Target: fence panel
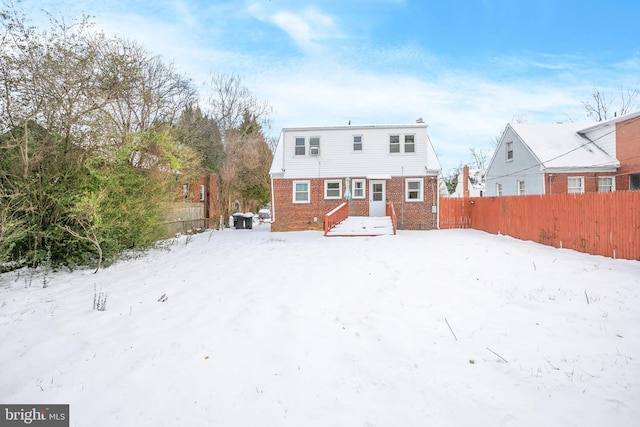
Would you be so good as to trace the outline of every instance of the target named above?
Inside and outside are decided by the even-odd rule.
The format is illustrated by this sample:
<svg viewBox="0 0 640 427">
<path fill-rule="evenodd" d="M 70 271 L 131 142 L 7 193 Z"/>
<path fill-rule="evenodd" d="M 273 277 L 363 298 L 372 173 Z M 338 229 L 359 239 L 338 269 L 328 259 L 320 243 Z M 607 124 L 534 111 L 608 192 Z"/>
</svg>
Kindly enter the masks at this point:
<svg viewBox="0 0 640 427">
<path fill-rule="evenodd" d="M 456 198 L 440 198 L 440 229 L 461 228 L 470 228 L 470 217 L 468 199 Z"/>
<path fill-rule="evenodd" d="M 495 234 L 500 233 L 524 240 L 529 240 L 556 247 L 568 248 L 587 253 L 617 258 L 640 260 L 640 192 L 627 192 L 564 194 L 501 197 L 490 197 L 466 199 L 441 199 L 441 228 L 473 228 Z"/>
<path fill-rule="evenodd" d="M 165 215 L 167 221 L 164 224 L 166 237 L 170 237 L 174 236 L 178 233 L 186 234 L 191 233 L 197 230 L 203 230 L 209 228 L 208 220 L 204 218 L 204 203 L 187 203 L 179 202 L 172 205 Z"/>
</svg>

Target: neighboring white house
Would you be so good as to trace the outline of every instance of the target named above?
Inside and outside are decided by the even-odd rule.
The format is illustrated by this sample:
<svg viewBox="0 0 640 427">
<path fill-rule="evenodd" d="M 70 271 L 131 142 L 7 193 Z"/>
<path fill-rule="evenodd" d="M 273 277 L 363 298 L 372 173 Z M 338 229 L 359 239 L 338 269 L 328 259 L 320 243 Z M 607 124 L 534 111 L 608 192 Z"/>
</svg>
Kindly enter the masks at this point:
<svg viewBox="0 0 640 427">
<path fill-rule="evenodd" d="M 486 170 L 482 169 L 469 169 L 467 165 L 463 169 L 462 173 L 458 174 L 456 187 L 454 191 L 449 197 L 465 197 L 465 190 L 468 190 L 468 197 L 481 197 L 485 195 L 485 180 Z M 466 189 L 465 186 L 465 180 L 466 182 Z"/>
<path fill-rule="evenodd" d="M 604 123 L 596 126 L 592 123 L 569 123 L 547 124 L 511 123 L 506 126 L 486 173 L 486 196 L 500 196 L 613 190 L 616 170 L 620 167 L 620 163 L 611 152 L 611 147 L 615 147 L 615 125 L 612 132 Z"/>
<path fill-rule="evenodd" d="M 282 129 L 270 171 L 272 186 L 272 231 L 280 231 L 308 229 L 321 229 L 323 216 L 346 200 L 349 204 L 349 214 L 353 216 L 385 216 L 387 202 L 393 202 L 398 218 L 398 229 L 432 229 L 438 226 L 438 195 L 441 184 L 439 179 L 441 167 L 427 132 L 427 125 L 421 121 L 411 124 L 379 125 L 356 125 L 321 127 L 295 127 Z"/>
</svg>

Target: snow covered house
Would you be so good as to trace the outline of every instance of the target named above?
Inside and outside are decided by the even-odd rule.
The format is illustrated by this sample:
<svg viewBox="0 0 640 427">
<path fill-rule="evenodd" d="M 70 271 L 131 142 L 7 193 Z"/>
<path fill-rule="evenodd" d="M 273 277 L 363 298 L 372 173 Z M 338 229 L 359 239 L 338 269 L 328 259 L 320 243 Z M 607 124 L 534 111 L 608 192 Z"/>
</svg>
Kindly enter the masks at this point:
<svg viewBox="0 0 640 427">
<path fill-rule="evenodd" d="M 394 205 L 398 229 L 435 229 L 438 225 L 438 205 L 439 179 L 441 167 L 427 132 L 427 124 L 419 120 L 413 124 L 377 125 L 355 125 L 320 127 L 295 127 L 282 129 L 270 171 L 272 191 L 272 231 L 304 230 L 322 230 L 324 215 L 344 202 L 348 202 L 349 216 L 386 216 L 387 201 Z"/>
<path fill-rule="evenodd" d="M 464 166 L 462 173 L 458 175 L 455 191 L 449 196 L 454 198 L 469 197 L 481 197 L 485 195 L 485 180 L 486 170 L 482 169 L 471 169 L 467 166 Z"/>
<path fill-rule="evenodd" d="M 562 193 L 602 192 L 640 189 L 640 111 L 598 123 L 568 123 L 546 124 L 512 123 L 507 125 L 489 165 L 486 176 L 486 196 L 499 196 Z"/>
</svg>

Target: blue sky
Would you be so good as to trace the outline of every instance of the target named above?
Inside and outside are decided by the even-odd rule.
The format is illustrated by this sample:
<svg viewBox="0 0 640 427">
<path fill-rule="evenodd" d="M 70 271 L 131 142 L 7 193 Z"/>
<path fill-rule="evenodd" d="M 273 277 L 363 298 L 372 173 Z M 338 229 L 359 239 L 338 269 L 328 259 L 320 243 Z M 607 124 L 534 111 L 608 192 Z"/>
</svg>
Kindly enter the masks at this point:
<svg viewBox="0 0 640 427">
<path fill-rule="evenodd" d="M 282 127 L 305 125 L 339 125 L 348 123 L 410 123 L 421 117 L 429 124 L 429 134 L 445 171 L 471 160 L 470 148 L 493 150 L 494 138 L 500 135 L 506 124 L 515 119 L 530 122 L 587 121 L 581 102 L 590 100 L 594 87 L 600 88 L 615 105 L 621 88 L 640 88 L 640 3 L 636 0 L 530 0 L 526 2 L 511 0 L 232 0 L 225 1 L 183 0 L 25 0 L 23 4 L 37 22 L 40 8 L 67 19 L 83 12 L 93 16 L 99 28 L 110 34 L 117 34 L 137 41 L 153 52 L 161 55 L 200 86 L 214 73 L 240 74 L 251 91 L 274 106 L 271 134 L 277 135 Z"/>
</svg>

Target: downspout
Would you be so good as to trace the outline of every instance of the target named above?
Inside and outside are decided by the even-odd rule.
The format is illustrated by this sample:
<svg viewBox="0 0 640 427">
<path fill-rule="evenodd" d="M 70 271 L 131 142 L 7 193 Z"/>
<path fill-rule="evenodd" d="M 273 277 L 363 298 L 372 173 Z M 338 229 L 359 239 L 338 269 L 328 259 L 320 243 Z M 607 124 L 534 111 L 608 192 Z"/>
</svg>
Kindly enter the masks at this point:
<svg viewBox="0 0 640 427">
<path fill-rule="evenodd" d="M 271 220 L 272 224 L 276 219 L 275 203 L 274 194 L 274 181 L 273 174 L 270 174 L 271 180 L 271 216 L 272 214 Z M 281 178 L 285 179 L 285 163 L 286 159 L 285 152 L 286 151 L 284 133 L 285 132 L 281 131 L 278 144 L 282 141 L 282 169 L 281 169 L 283 177 Z"/>
<path fill-rule="evenodd" d="M 274 193 L 274 180 L 272 174 L 271 176 L 271 223 L 275 222 L 276 218 L 275 204 Z"/>
<path fill-rule="evenodd" d="M 401 166 L 401 175 L 402 179 L 401 183 L 403 190 L 401 193 L 401 223 L 403 230 L 404 228 L 404 206 L 405 198 L 407 197 L 405 193 L 406 189 L 406 184 L 404 181 L 404 166 Z"/>
<path fill-rule="evenodd" d="M 435 183 L 436 187 L 433 192 L 433 193 L 436 198 L 436 229 L 439 229 L 440 207 L 440 195 L 439 191 L 440 185 L 440 180 L 439 173 L 436 177 Z"/>
<path fill-rule="evenodd" d="M 440 226 L 439 220 L 440 222 L 440 195 L 439 190 L 440 186 L 439 183 L 440 177 L 438 177 L 438 181 L 437 198 L 437 204 L 436 202 L 437 208 L 437 215 L 436 219 L 437 219 L 436 229 L 440 229 L 439 224 Z"/>
</svg>

